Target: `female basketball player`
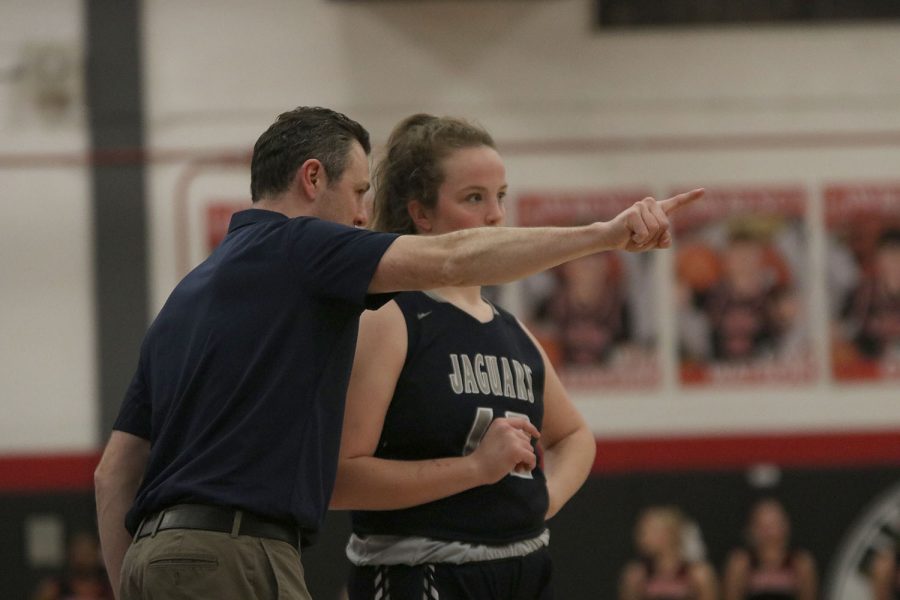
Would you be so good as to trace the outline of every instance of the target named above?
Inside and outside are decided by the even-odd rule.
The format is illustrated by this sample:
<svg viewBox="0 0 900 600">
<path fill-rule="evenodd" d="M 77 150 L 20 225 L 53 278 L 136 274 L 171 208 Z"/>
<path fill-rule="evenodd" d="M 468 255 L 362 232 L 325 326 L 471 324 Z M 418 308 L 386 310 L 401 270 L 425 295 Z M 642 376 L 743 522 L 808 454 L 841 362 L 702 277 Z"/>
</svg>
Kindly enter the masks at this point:
<svg viewBox="0 0 900 600">
<path fill-rule="evenodd" d="M 748 548 L 733 551 L 727 564 L 723 583 L 725 600 L 815 600 L 817 596 L 817 578 L 815 562 L 808 552 L 790 547 L 790 526 L 788 517 L 782 505 L 774 499 L 764 499 L 752 508 L 747 532 Z"/>
<path fill-rule="evenodd" d="M 478 286 L 401 294 L 380 310 L 363 315 L 346 408 L 338 478 L 331 507 L 353 509 L 353 533 L 346 552 L 354 566 L 348 587 L 350 599 L 550 598 L 551 571 L 546 523 L 584 483 L 594 458 L 596 440 L 574 408 L 540 345 L 515 317 L 484 299 Z M 486 131 L 457 119 L 415 115 L 400 123 L 390 137 L 386 155 L 375 170 L 374 227 L 380 230 L 428 235 L 476 227 L 502 225 L 507 184 L 503 162 Z M 543 461 L 537 459 L 534 444 L 539 438 Z"/>
<path fill-rule="evenodd" d="M 628 564 L 622 574 L 619 591 L 619 600 L 716 600 L 718 592 L 714 572 L 709 564 L 690 555 L 687 548 L 688 534 L 688 524 L 682 512 L 675 507 L 650 507 L 643 512 L 635 529 L 635 541 L 641 560 Z"/>
</svg>

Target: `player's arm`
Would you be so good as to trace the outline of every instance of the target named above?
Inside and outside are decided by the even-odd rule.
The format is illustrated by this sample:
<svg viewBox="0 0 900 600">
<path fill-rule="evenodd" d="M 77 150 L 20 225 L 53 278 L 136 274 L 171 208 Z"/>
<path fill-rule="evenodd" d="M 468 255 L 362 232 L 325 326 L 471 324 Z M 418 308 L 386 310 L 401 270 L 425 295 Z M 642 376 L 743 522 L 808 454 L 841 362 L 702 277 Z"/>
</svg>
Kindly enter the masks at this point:
<svg viewBox="0 0 900 600">
<path fill-rule="evenodd" d="M 869 571 L 873 600 L 893 600 L 893 593 L 894 579 L 896 575 L 896 561 L 893 548 L 880 550 L 875 556 Z"/>
<path fill-rule="evenodd" d="M 718 600 L 718 587 L 715 573 L 711 566 L 705 562 L 699 562 L 691 566 L 690 573 L 691 580 L 693 581 L 696 592 L 695 596 L 696 600 Z"/>
<path fill-rule="evenodd" d="M 816 600 L 818 597 L 818 576 L 815 562 L 812 556 L 806 551 L 799 551 L 795 558 L 795 567 L 798 579 L 798 587 L 797 600 Z"/>
<path fill-rule="evenodd" d="M 544 449 L 544 472 L 546 477 L 549 499 L 549 506 L 546 518 L 551 518 L 561 509 L 583 484 L 588 476 L 594 461 L 596 450 L 596 441 L 585 420 L 572 403 L 545 351 L 530 331 L 521 325 L 540 351 L 545 369 L 544 400 L 544 415 L 541 432 L 541 442 Z"/>
<path fill-rule="evenodd" d="M 671 246 L 668 215 L 703 196 L 703 190 L 694 190 L 659 202 L 649 198 L 636 203 L 609 221 L 578 227 L 507 228 L 499 227 L 469 229 L 436 236 L 401 235 L 383 255 L 369 286 L 370 293 L 428 289 L 451 286 L 489 285 L 509 282 L 590 254 L 616 249 L 642 251 Z"/>
<path fill-rule="evenodd" d="M 348 389 L 337 477 L 330 508 L 341 510 L 387 510 L 411 507 L 453 495 L 471 488 L 496 482 L 521 462 L 532 469 L 537 461 L 531 445 L 532 435 L 539 435 L 531 424 L 519 419 L 498 419 L 492 424 L 478 449 L 468 456 L 415 461 L 391 460 L 374 457 L 385 419 L 407 353 L 407 330 L 402 312 L 395 302 L 390 302 L 379 310 L 366 312 L 361 319 L 356 355 Z"/>
<path fill-rule="evenodd" d="M 642 600 L 643 596 L 643 590 L 647 578 L 646 571 L 638 562 L 631 562 L 624 568 L 619 581 L 619 600 Z"/>
<path fill-rule="evenodd" d="M 131 536 L 125 528 L 125 515 L 132 505 L 145 470 L 150 450 L 149 441 L 129 433 L 114 430 L 94 474 L 97 518 L 103 557 L 107 572 L 114 594 L 118 597 L 120 581 L 120 574 L 124 556 L 132 540 Z"/>
<path fill-rule="evenodd" d="M 750 560 L 746 551 L 742 550 L 734 550 L 729 557 L 725 569 L 723 577 L 723 600 L 744 600 L 750 569 Z"/>
</svg>

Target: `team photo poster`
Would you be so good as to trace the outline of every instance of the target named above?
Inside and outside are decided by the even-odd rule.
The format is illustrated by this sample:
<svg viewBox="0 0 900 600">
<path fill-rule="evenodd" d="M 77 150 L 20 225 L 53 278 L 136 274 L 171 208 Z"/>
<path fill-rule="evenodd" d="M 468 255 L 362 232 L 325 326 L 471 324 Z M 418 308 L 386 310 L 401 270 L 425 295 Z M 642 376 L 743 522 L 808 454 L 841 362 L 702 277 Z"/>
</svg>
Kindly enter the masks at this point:
<svg viewBox="0 0 900 600">
<path fill-rule="evenodd" d="M 657 387 L 661 381 L 658 335 L 657 279 L 654 274 L 656 256 L 652 253 L 607 252 L 582 258 L 525 280 L 521 285 L 521 316 L 542 343 L 565 385 L 573 389 L 644 389 Z M 572 226 L 607 220 L 651 193 L 647 190 L 637 190 L 534 194 L 520 195 L 517 206 L 517 221 L 520 226 Z"/>
</svg>

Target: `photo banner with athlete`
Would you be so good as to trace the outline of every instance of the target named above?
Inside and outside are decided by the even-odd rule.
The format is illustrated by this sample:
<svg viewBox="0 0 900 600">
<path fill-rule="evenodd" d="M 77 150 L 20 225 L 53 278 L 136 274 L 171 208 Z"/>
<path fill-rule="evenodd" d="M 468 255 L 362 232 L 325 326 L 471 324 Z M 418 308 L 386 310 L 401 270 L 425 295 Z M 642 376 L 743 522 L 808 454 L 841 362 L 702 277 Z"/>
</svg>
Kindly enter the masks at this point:
<svg viewBox="0 0 900 600">
<path fill-rule="evenodd" d="M 824 199 L 828 258 L 826 262 L 832 351 L 831 356 L 833 378 L 843 381 L 900 380 L 900 183 L 884 184 L 829 185 L 824 190 Z"/>
<path fill-rule="evenodd" d="M 659 349 L 656 262 L 655 253 L 609 252 L 586 257 L 524 280 L 521 285 L 521 316 L 539 339 L 559 372 L 563 382 L 569 389 L 653 389 L 661 384 Z M 559 193 L 525 193 L 517 201 L 517 224 L 521 226 L 572 226 L 610 219 L 651 193 L 645 189 L 618 190 Z"/>
<path fill-rule="evenodd" d="M 807 233 L 808 199 L 804 186 L 768 186 L 707 188 L 705 201 L 688 206 L 674 216 L 675 246 L 674 262 L 677 309 L 677 340 L 681 382 L 685 385 L 743 385 L 765 383 L 800 385 L 811 382 L 817 375 L 811 345 L 809 242 Z"/>
</svg>

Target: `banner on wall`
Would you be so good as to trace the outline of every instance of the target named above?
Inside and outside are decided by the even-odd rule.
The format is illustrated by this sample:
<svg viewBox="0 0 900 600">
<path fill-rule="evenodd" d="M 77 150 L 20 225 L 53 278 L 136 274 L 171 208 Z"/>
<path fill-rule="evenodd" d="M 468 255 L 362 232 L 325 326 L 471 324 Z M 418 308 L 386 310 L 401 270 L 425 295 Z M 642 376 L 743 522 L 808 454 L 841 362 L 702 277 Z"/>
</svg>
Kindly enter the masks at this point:
<svg viewBox="0 0 900 600">
<path fill-rule="evenodd" d="M 900 379 L 900 183 L 889 185 L 828 185 L 824 191 L 827 238 L 827 277 L 832 345 L 832 373 L 835 379 L 844 381 Z"/>
<path fill-rule="evenodd" d="M 661 381 L 658 340 L 657 297 L 654 255 L 613 252 L 588 256 L 524 280 L 521 285 L 522 306 L 520 314 L 542 344 L 565 385 L 572 389 L 596 388 L 643 389 L 657 387 Z M 649 195 L 647 190 L 634 190 L 573 193 L 533 193 L 520 196 L 517 205 L 517 219 L 520 226 L 572 226 L 610 219 L 635 202 Z"/>
<path fill-rule="evenodd" d="M 809 279 L 809 256 L 806 223 L 809 201 L 802 186 L 749 186 L 707 189 L 705 200 L 686 207 L 676 215 L 673 224 L 676 235 L 675 278 L 677 309 L 677 335 L 681 382 L 686 385 L 736 385 L 765 383 L 804 384 L 816 376 L 810 340 Z"/>
</svg>

